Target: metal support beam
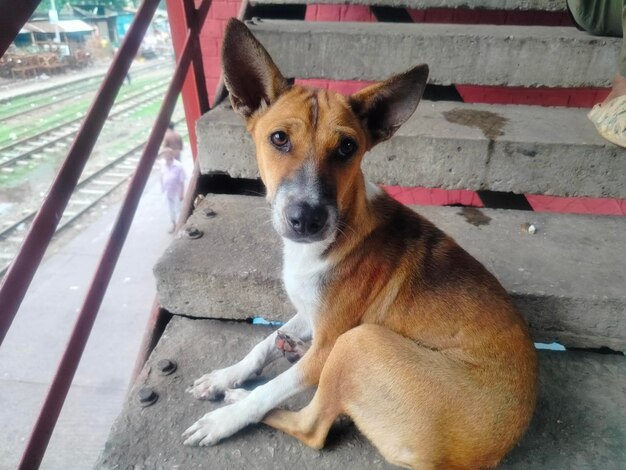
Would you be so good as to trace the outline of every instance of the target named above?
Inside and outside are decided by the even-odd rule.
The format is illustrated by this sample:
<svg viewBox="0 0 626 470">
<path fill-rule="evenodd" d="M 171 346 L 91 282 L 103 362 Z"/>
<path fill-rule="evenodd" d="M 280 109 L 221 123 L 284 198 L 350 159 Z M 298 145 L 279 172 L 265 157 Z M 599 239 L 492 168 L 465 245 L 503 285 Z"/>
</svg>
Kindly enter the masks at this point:
<svg viewBox="0 0 626 470">
<path fill-rule="evenodd" d="M 65 351 L 59 365 L 22 458 L 19 469 L 24 470 L 37 469 L 40 464 L 66 397 L 81 357 L 130 227 L 143 190 L 148 179 L 176 103 L 191 61 L 195 42 L 191 34 L 188 34 L 175 72 L 137 168 L 131 180 L 129 188 L 91 283 Z"/>
<path fill-rule="evenodd" d="M 41 0 L 28 0 L 12 1 L 0 1 L 0 57 L 4 54 L 23 26 L 32 15 L 39 4 Z"/>
<path fill-rule="evenodd" d="M 0 286 L 0 346 L 18 310 L 35 273 L 55 232 L 57 226 L 95 144 L 117 95 L 159 3 L 159 0 L 145 0 L 137 12 L 135 19 L 122 44 L 70 149 L 68 154 L 55 179 L 48 194 L 33 221 L 20 250 L 7 272 Z"/>
<path fill-rule="evenodd" d="M 193 71 L 195 78 L 197 97 L 201 115 L 210 110 L 209 101 L 209 97 L 204 72 L 201 47 L 199 36 L 201 25 L 199 16 L 200 12 L 195 8 L 193 0 L 184 0 L 185 16 L 188 30 L 192 32 L 192 36 L 197 43 L 194 48 L 192 63 Z M 207 5 L 203 11 L 208 12 L 212 0 L 204 0 L 201 6 Z"/>
<path fill-rule="evenodd" d="M 197 155 L 197 141 L 195 124 L 201 115 L 209 110 L 208 92 L 202 63 L 201 50 L 198 46 L 193 59 L 193 67 L 188 74 L 182 88 L 182 96 L 191 148 L 194 159 Z M 176 56 L 180 58 L 185 40 L 190 30 L 194 32 L 194 41 L 200 42 L 199 35 L 207 16 L 212 0 L 203 0 L 197 9 L 193 5 L 193 1 L 187 0 L 166 0 L 167 9 L 170 25 L 172 40 Z"/>
</svg>

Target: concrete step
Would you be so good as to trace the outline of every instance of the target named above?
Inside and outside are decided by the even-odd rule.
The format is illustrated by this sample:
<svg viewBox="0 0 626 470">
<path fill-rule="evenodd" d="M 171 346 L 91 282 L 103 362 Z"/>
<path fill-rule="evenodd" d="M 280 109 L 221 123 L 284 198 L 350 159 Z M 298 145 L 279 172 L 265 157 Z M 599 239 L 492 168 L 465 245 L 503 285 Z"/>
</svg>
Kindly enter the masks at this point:
<svg viewBox="0 0 626 470">
<path fill-rule="evenodd" d="M 96 469 L 137 468 L 209 468 L 213 470 L 257 470 L 330 469 L 362 470 L 398 468 L 390 466 L 346 418 L 336 422 L 322 451 L 314 451 L 296 440 L 264 425 L 251 426 L 213 447 L 190 448 L 182 445 L 181 433 L 205 413 L 222 405 L 193 399 L 184 389 L 198 377 L 214 369 L 231 365 L 240 359 L 259 341 L 270 332 L 269 328 L 214 320 L 201 321 L 174 317 L 130 393 L 124 408 L 113 427 Z M 575 352 L 544 352 L 540 353 L 540 390 L 537 410 L 529 430 L 521 442 L 505 459 L 498 469 L 537 469 L 568 470 L 576 468 L 622 469 L 626 464 L 626 455 L 623 444 L 626 440 L 626 397 L 623 380 L 626 375 L 626 359 L 622 356 Z M 143 386 L 152 387 L 160 396 L 154 405 L 141 409 L 136 394 Z M 178 368 L 171 376 L 161 376 L 156 371 L 156 364 L 161 358 L 177 361 Z M 265 371 L 260 380 L 271 377 L 288 366 L 282 358 L 278 364 Z M 309 401 L 310 393 L 289 402 L 289 407 L 297 409 Z"/>
<path fill-rule="evenodd" d="M 622 149 L 601 139 L 586 117 L 586 110 L 569 108 L 548 108 L 529 106 L 486 105 L 423 101 L 409 121 L 390 140 L 375 147 L 363 161 L 364 172 L 371 181 L 393 185 L 436 187 L 451 189 L 491 190 L 566 196 L 616 197 L 626 198 L 626 160 Z M 202 116 L 197 123 L 200 168 L 203 174 L 224 173 L 237 178 L 258 178 L 254 147 L 241 119 L 228 107 L 221 106 Z"/>
<path fill-rule="evenodd" d="M 626 290 L 626 217 L 583 216 L 515 211 L 423 206 L 413 208 L 432 221 L 493 272 L 512 296 L 529 323 L 535 341 L 547 343 L 555 342 L 574 347 L 610 347 L 616 350 L 626 350 Z M 174 240 L 154 268 L 161 305 L 172 313 L 208 318 L 243 319 L 259 316 L 272 320 L 288 320 L 295 312 L 284 291 L 281 280 L 282 242 L 272 228 L 267 203 L 260 197 L 208 195 L 187 222 L 205 233 L 200 239 L 189 239 L 182 236 Z M 533 236 L 521 228 L 524 223 L 533 223 L 538 231 Z M 204 214 L 208 207 L 218 214 L 208 219 Z"/>
<path fill-rule="evenodd" d="M 567 11 L 566 0 L 474 0 L 470 2 L 467 0 L 350 0 L 349 4 L 356 5 L 361 5 L 391 7 L 398 7 L 418 9 L 445 8 L 460 8 L 494 10 L 526 10 L 549 11 Z M 338 0 L 250 0 L 251 5 L 308 4 L 344 4 L 345 2 Z"/>
<path fill-rule="evenodd" d="M 609 86 L 614 75 L 622 39 L 596 37 L 569 27 L 420 24 L 357 23 L 341 22 L 312 22 L 256 19 L 247 23 L 251 30 L 266 47 L 285 76 L 299 78 L 323 78 L 339 80 L 378 80 L 403 71 L 416 64 L 427 63 L 431 69 L 429 83 L 446 85 L 453 84 L 501 85 L 505 86 L 594 87 Z"/>
</svg>

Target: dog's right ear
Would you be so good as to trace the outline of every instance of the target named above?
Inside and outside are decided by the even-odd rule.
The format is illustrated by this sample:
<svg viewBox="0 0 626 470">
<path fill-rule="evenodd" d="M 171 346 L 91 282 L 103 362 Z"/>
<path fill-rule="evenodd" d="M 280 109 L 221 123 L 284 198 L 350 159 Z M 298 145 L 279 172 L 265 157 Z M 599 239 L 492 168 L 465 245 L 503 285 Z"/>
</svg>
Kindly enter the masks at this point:
<svg viewBox="0 0 626 470">
<path fill-rule="evenodd" d="M 225 84 L 230 94 L 230 98 L 233 108 L 246 119 L 259 109 L 270 105 L 277 99 L 279 95 L 288 89 L 289 85 L 265 49 L 256 39 L 243 23 L 235 19 L 230 19 L 226 27 L 222 50 L 222 64 Z"/>
<path fill-rule="evenodd" d="M 427 64 L 421 64 L 401 74 L 393 76 L 386 80 L 369 86 L 353 95 L 348 99 L 354 112 L 363 122 L 371 137 L 370 148 L 378 143 L 388 139 L 396 132 L 403 123 L 407 121 L 414 112 L 421 98 L 426 86 L 429 70 Z"/>
</svg>

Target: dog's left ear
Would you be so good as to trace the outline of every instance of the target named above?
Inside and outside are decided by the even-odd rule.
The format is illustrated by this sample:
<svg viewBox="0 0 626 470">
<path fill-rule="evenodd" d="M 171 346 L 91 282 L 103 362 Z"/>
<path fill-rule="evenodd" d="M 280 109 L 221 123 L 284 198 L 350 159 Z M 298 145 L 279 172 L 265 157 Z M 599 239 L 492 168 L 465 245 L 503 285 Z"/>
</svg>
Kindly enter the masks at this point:
<svg viewBox="0 0 626 470">
<path fill-rule="evenodd" d="M 428 76 L 429 70 L 426 63 L 415 67 L 402 74 L 396 75 L 384 81 L 370 86 L 356 93 L 349 98 L 350 105 L 355 113 L 363 122 L 371 137 L 371 147 L 382 141 L 389 139 L 397 130 L 414 112 L 423 94 Z"/>
<path fill-rule="evenodd" d="M 222 49 L 222 62 L 225 84 L 230 94 L 230 99 L 234 109 L 246 119 L 259 109 L 270 105 L 277 99 L 279 95 L 288 89 L 289 85 L 265 49 L 242 22 L 235 19 L 230 19 L 226 26 Z"/>
</svg>

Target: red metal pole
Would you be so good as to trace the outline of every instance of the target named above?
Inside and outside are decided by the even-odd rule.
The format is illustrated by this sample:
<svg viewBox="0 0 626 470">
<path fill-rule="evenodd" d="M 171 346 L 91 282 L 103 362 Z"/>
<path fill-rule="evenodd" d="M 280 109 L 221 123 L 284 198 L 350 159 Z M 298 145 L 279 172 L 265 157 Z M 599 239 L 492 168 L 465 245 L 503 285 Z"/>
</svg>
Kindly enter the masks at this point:
<svg viewBox="0 0 626 470">
<path fill-rule="evenodd" d="M 145 364 L 161 333 L 165 327 L 170 318 L 164 319 L 165 315 L 163 310 L 160 306 L 159 296 L 155 296 L 146 327 L 143 334 L 141 343 L 133 370 L 130 386 L 131 388 L 141 372 Z M 167 316 L 172 316 L 169 313 Z"/>
<path fill-rule="evenodd" d="M 138 166 L 131 180 L 129 188 L 103 253 L 68 343 L 44 402 L 19 466 L 20 470 L 37 469 L 40 464 L 59 415 L 102 301 L 132 222 L 133 217 L 156 157 L 191 61 L 195 42 L 190 32 L 185 42 L 180 59 Z"/>
<path fill-rule="evenodd" d="M 202 53 L 199 34 L 203 23 L 199 21 L 200 9 L 195 9 L 193 0 L 183 0 L 184 4 L 186 21 L 188 29 L 192 32 L 197 44 L 194 50 L 192 61 L 193 72 L 195 79 L 198 104 L 200 113 L 203 114 L 210 110 L 209 101 L 209 96 L 204 73 L 204 69 L 202 59 Z M 211 4 L 211 0 L 204 0 L 200 7 L 207 12 Z"/>
<path fill-rule="evenodd" d="M 18 310 L 35 273 L 54 234 L 57 226 L 105 122 L 119 90 L 135 56 L 160 0 L 144 0 L 110 68 L 55 180 L 48 194 L 33 221 L 18 254 L 9 268 L 0 286 L 0 346 Z"/>
<path fill-rule="evenodd" d="M 169 21 L 174 49 L 177 57 L 180 56 L 185 38 L 189 29 L 196 33 L 196 37 L 199 44 L 199 33 L 204 23 L 212 0 L 204 0 L 197 10 L 189 6 L 188 0 L 166 0 Z M 208 111 L 208 97 L 205 103 L 202 97 L 207 93 L 204 81 L 204 71 L 195 64 L 194 68 L 190 70 L 182 89 L 182 95 L 191 149 L 195 160 L 197 153 L 197 140 L 195 126 L 196 122 L 204 112 Z M 197 21 L 189 23 L 195 17 Z M 197 55 L 201 54 L 198 49 Z M 204 86 L 205 92 L 201 91 Z"/>
</svg>

